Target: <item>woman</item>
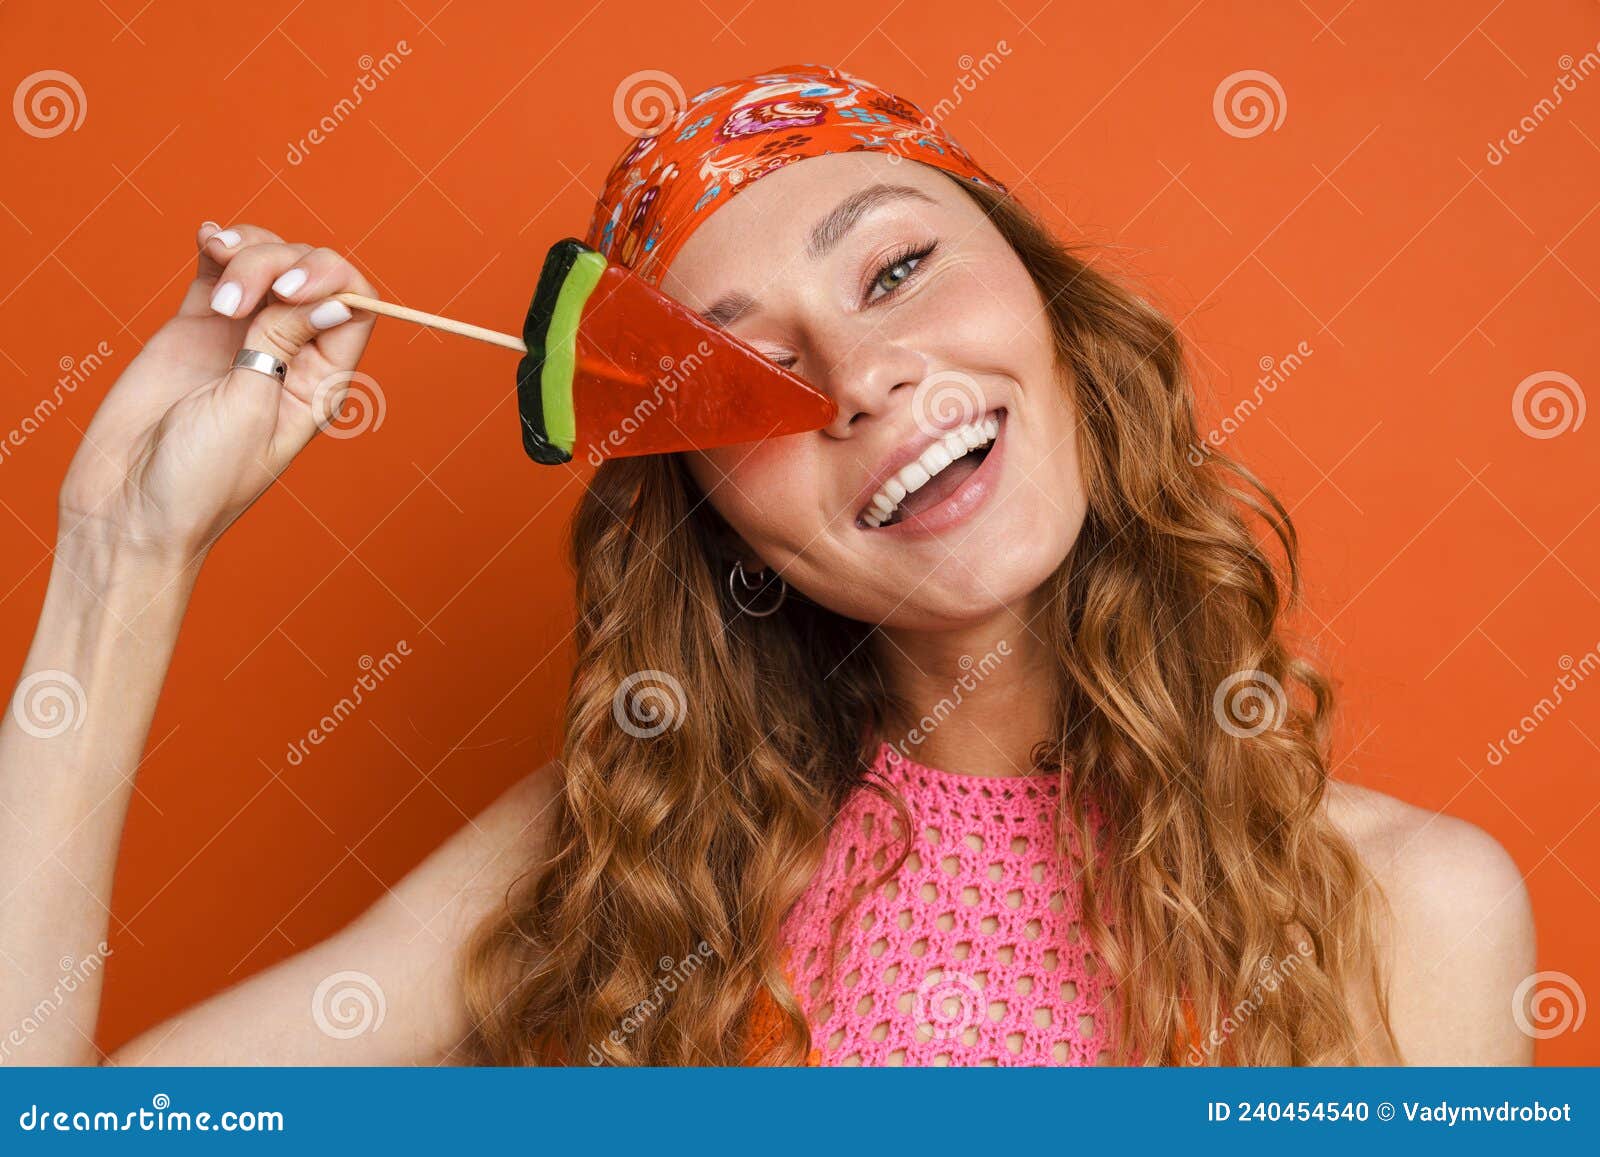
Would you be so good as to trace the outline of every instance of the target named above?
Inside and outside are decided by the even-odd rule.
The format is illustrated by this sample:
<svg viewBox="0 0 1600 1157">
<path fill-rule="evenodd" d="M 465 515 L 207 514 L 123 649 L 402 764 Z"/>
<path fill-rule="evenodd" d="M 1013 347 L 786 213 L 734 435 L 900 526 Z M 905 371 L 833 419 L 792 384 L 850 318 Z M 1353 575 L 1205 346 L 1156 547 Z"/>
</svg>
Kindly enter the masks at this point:
<svg viewBox="0 0 1600 1157">
<path fill-rule="evenodd" d="M 618 160 L 596 209 L 589 242 L 833 396 L 839 415 L 826 429 L 756 444 L 600 464 L 574 521 L 578 645 L 561 760 L 531 773 L 340 933 L 141 1035 L 109 1058 L 118 1063 L 651 1063 L 1088 1064 L 1526 1063 L 1532 1042 L 1514 1026 L 1512 992 L 1533 967 L 1532 919 L 1520 875 L 1499 845 L 1477 828 L 1330 777 L 1330 684 L 1284 640 L 1283 619 L 1298 591 L 1297 543 L 1286 511 L 1249 472 L 1220 455 L 1189 464 L 1196 431 L 1179 337 L 1168 320 L 1057 242 L 917 106 L 837 70 L 800 65 L 712 87 Z M 63 485 L 57 559 L 15 709 L 0 727 L 0 865 L 11 1021 L 37 1001 L 27 982 L 103 936 L 118 831 L 188 592 L 212 543 L 277 476 L 337 406 L 373 325 L 328 298 L 370 287 L 337 253 L 283 242 L 262 228 L 204 225 L 189 295 L 102 403 Z M 17 1054 L 36 1063 L 93 1062 L 94 976 Z M 69 672 L 84 688 L 84 725 L 57 735 L 25 725 L 22 689 L 33 672 Z M 331 1033 L 314 1000 L 350 973 L 385 994 L 382 1032 Z M 1279 567 L 1256 539 L 1259 524 L 1283 553 Z"/>
</svg>

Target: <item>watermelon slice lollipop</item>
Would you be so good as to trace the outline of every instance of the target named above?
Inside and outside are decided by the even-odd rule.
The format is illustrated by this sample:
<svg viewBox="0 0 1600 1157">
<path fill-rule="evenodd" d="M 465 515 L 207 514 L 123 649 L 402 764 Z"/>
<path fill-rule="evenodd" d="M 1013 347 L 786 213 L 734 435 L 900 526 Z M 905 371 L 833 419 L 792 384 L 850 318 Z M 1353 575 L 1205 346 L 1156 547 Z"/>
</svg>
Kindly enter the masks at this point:
<svg viewBox="0 0 1600 1157">
<path fill-rule="evenodd" d="M 606 458 L 711 448 L 820 429 L 836 417 L 836 404 L 799 377 L 773 364 L 753 349 L 576 239 L 565 239 L 548 251 L 525 321 L 522 339 L 351 293 L 334 295 L 354 307 L 439 328 L 525 353 L 517 369 L 517 399 L 524 451 L 537 463 L 559 465 L 582 453 L 595 466 Z"/>
<path fill-rule="evenodd" d="M 518 367 L 517 388 L 525 451 L 536 461 L 551 464 L 569 461 L 581 449 L 591 458 L 707 448 L 822 428 L 836 415 L 835 403 L 796 377 L 581 242 L 570 238 L 555 245 L 548 254 L 522 332 L 528 352 Z"/>
</svg>

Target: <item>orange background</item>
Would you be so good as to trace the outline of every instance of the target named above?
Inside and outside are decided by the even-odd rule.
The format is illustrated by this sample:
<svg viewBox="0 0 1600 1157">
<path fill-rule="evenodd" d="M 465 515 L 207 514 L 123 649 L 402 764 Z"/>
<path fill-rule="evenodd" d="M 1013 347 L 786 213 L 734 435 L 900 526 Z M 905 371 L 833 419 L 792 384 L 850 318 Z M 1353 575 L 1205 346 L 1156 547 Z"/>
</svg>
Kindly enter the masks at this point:
<svg viewBox="0 0 1600 1157">
<path fill-rule="evenodd" d="M 1346 688 L 1339 774 L 1482 825 L 1508 847 L 1528 877 L 1539 923 L 1541 964 L 1600 994 L 1600 686 L 1584 686 L 1497 768 L 1484 755 L 1600 637 L 1600 523 L 1593 480 L 1598 418 L 1550 439 L 1526 436 L 1511 413 L 1517 383 L 1551 369 L 1600 390 L 1600 75 L 1583 80 L 1496 166 L 1486 154 L 1600 38 L 1595 3 L 1242 3 L 836 2 L 489 4 L 425 0 L 247 5 L 15 0 L 0 9 L 0 97 L 43 68 L 75 76 L 87 102 L 81 127 L 43 140 L 0 120 L 0 438 L 54 388 L 62 364 L 107 343 L 114 352 L 0 468 L 0 652 L 21 664 L 46 582 L 57 487 L 99 396 L 181 298 L 200 220 L 247 221 L 350 253 L 388 299 L 515 331 L 546 247 L 585 228 L 594 189 L 625 140 L 611 109 L 619 84 L 643 69 L 668 71 L 691 93 L 725 76 L 802 59 L 837 63 L 931 107 L 961 93 L 946 127 L 1051 221 L 1142 282 L 1194 339 L 1206 423 L 1254 393 L 1262 359 L 1314 351 L 1226 441 L 1291 504 L 1308 549 L 1312 633 Z M 564 528 L 586 472 L 536 467 L 522 456 L 512 398 L 514 354 L 383 321 L 364 364 L 387 404 L 382 424 L 354 439 L 320 439 L 225 538 L 202 577 L 155 722 L 121 856 L 101 1043 L 105 1048 L 336 930 L 519 775 L 553 755 L 571 645 Z M 1212 105 L 1220 81 L 1245 68 L 1270 72 L 1284 91 L 1282 124 L 1251 138 L 1223 132 Z M 296 767 L 285 752 L 401 638 L 413 651 L 352 718 Z M 298 165 L 286 154 L 400 40 L 411 53 Z M 1539 1044 L 1547 1063 L 1600 1061 L 1593 1024 Z M 959 81 L 988 52 L 1001 62 L 967 92 Z"/>
</svg>

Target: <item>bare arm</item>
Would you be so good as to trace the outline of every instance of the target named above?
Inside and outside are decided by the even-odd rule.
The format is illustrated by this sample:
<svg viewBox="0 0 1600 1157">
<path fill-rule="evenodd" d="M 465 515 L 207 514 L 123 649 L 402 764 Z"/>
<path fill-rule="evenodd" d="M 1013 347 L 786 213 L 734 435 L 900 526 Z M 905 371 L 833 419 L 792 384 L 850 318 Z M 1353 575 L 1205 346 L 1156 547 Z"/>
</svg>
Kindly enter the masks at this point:
<svg viewBox="0 0 1600 1157">
<path fill-rule="evenodd" d="M 58 548 L 37 630 L 14 695 L 0 719 L 0 943 L 5 957 L 0 974 L 0 1024 L 9 1035 L 0 1043 L 13 1063 L 82 1064 L 94 1057 L 92 1040 L 100 997 L 102 972 L 96 967 L 70 992 L 59 992 L 64 962 L 94 958 L 107 932 L 113 868 L 137 767 L 194 577 L 191 570 L 75 539 Z M 50 1002 L 48 1015 L 37 1014 L 42 1002 Z"/>
<path fill-rule="evenodd" d="M 372 292 L 364 278 L 341 256 L 245 224 L 221 232 L 208 223 L 196 234 L 197 268 L 179 311 L 147 343 L 98 407 L 61 487 L 59 541 L 36 634 L 0 720 L 0 1035 L 0 1057 L 14 1064 L 86 1064 L 100 1059 L 92 1040 L 102 991 L 100 969 L 72 968 L 73 984 L 60 984 L 66 965 L 96 956 L 107 933 L 113 871 L 134 780 L 191 591 L 208 551 L 340 408 L 373 323 L 326 299 L 339 291 Z M 142 1036 L 116 1055 L 118 1060 L 395 1063 L 432 1058 L 465 1028 L 450 985 L 455 953 L 467 930 L 536 848 L 539 797 L 554 777 L 535 772 L 342 933 Z M 365 1038 L 344 1033 L 345 972 L 369 975 L 393 1011 Z M 239 348 L 263 351 L 286 364 L 285 376 L 231 368 Z M 312 996 L 330 1000 L 327 1015 L 312 1018 Z"/>
<path fill-rule="evenodd" d="M 521 779 L 370 908 L 338 933 L 147 1031 L 111 1054 L 110 1063 L 169 1065 L 391 1065 L 452 1063 L 471 1026 L 460 994 L 460 946 L 477 923 L 503 901 L 506 887 L 539 856 L 547 811 L 559 781 L 559 767 L 553 763 Z"/>
</svg>

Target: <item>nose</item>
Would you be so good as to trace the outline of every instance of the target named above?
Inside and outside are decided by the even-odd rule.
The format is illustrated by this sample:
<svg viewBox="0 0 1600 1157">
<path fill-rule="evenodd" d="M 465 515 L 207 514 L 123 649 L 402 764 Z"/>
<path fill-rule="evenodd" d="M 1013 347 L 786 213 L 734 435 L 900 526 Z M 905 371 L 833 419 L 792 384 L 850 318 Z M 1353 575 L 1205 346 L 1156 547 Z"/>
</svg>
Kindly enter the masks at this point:
<svg viewBox="0 0 1600 1157">
<path fill-rule="evenodd" d="M 884 416 L 895 405 L 905 404 L 905 397 L 895 397 L 897 390 L 906 395 L 926 375 L 926 362 L 921 354 L 906 345 L 871 332 L 839 335 L 839 339 L 816 351 L 822 364 L 821 371 L 806 375 L 832 397 L 838 408 L 837 416 L 823 431 L 831 436 L 842 439 L 854 436 L 868 418 Z"/>
</svg>

